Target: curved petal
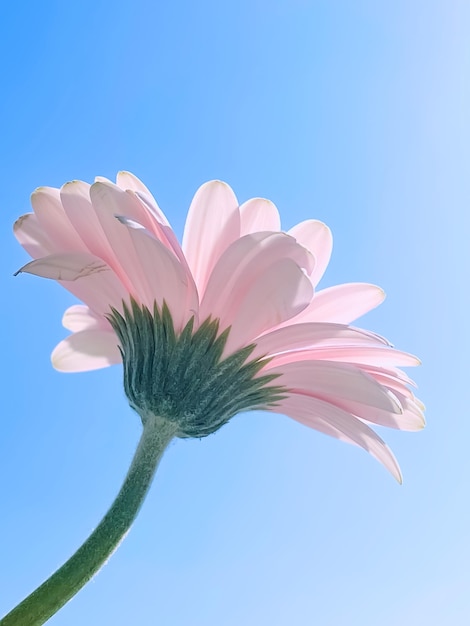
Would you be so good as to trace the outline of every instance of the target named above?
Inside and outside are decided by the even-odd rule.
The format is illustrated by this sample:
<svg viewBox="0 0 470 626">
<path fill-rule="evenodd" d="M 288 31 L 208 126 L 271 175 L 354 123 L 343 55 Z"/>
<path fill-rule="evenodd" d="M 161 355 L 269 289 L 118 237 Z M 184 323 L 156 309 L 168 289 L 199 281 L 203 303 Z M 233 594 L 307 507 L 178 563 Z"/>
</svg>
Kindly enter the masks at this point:
<svg viewBox="0 0 470 626">
<path fill-rule="evenodd" d="M 242 237 L 229 246 L 216 264 L 208 282 L 204 297 L 201 303 L 201 320 L 211 315 L 220 318 L 222 326 L 230 325 L 234 317 L 233 303 L 239 300 L 257 278 L 265 273 L 272 264 L 283 259 L 290 259 L 302 268 L 309 268 L 313 266 L 314 260 L 308 251 L 297 243 L 295 239 L 284 233 L 259 232 Z"/>
<path fill-rule="evenodd" d="M 131 173 L 127 171 L 119 171 L 116 178 L 116 183 L 121 189 L 125 191 L 129 190 L 134 192 L 144 200 L 152 214 L 161 224 L 168 226 L 170 225 L 165 215 L 158 205 L 149 189 L 145 186 L 141 180 Z"/>
<path fill-rule="evenodd" d="M 129 277 L 122 267 L 118 256 L 121 252 L 119 247 L 113 248 L 113 242 L 116 246 L 116 239 L 110 241 L 94 206 L 90 200 L 91 186 L 81 181 L 75 181 L 64 184 L 60 191 L 60 195 L 64 210 L 68 218 L 85 245 L 90 252 L 101 258 L 111 267 L 131 294 L 134 290 L 134 286 Z M 115 223 L 111 224 L 115 229 Z"/>
<path fill-rule="evenodd" d="M 88 371 L 102 368 L 122 362 L 121 354 L 118 347 L 118 340 L 116 336 L 113 332 L 107 332 L 99 330 L 83 330 L 83 331 L 75 333 L 59 343 L 53 351 L 51 357 L 52 363 L 55 369 L 64 372 L 71 372 Z"/>
<path fill-rule="evenodd" d="M 425 421 L 423 413 L 414 400 L 393 390 L 393 393 L 400 403 L 403 411 L 399 414 L 394 414 L 376 407 L 372 407 L 364 404 L 350 401 L 344 402 L 337 398 L 328 400 L 333 404 L 341 408 L 370 423 L 374 423 L 383 426 L 408 431 L 417 431 L 423 429 L 425 425 Z"/>
<path fill-rule="evenodd" d="M 100 315 L 109 314 L 111 305 L 118 310 L 122 310 L 122 303 L 129 300 L 128 293 L 113 271 L 100 259 L 90 254 L 82 253 L 68 253 L 50 255 L 31 262 L 22 267 L 17 273 L 24 272 L 59 281 L 61 285 L 90 307 L 94 312 Z"/>
<path fill-rule="evenodd" d="M 151 192 L 143 182 L 135 175 L 128 171 L 122 170 L 117 173 L 116 178 L 116 184 L 124 191 L 128 190 L 137 191 L 141 192 L 149 196 L 152 196 Z"/>
<path fill-rule="evenodd" d="M 278 210 L 274 203 L 264 198 L 253 198 L 240 205 L 240 234 L 241 236 L 256 232 L 269 231 L 280 231 L 281 227 L 281 223 Z"/>
<path fill-rule="evenodd" d="M 333 241 L 331 231 L 327 225 L 320 221 L 311 219 L 301 222 L 289 230 L 288 233 L 297 239 L 298 242 L 309 250 L 314 256 L 316 260 L 316 264 L 310 277 L 315 288 L 321 279 L 328 265 L 331 256 Z"/>
<path fill-rule="evenodd" d="M 193 315 L 198 316 L 198 297 L 196 287 L 192 278 L 174 255 L 160 241 L 156 239 L 145 229 L 131 224 L 128 220 L 122 219 L 123 223 L 127 226 L 132 241 L 141 258 L 141 262 L 148 281 L 152 296 L 147 305 L 152 311 L 154 300 L 161 306 L 165 300 L 172 315 L 174 326 L 179 332 Z"/>
<path fill-rule="evenodd" d="M 220 181 L 211 181 L 201 186 L 196 193 L 189 208 L 183 235 L 183 250 L 197 285 L 201 299 L 213 267 L 222 254 L 230 244 L 240 237 L 240 216 L 237 199 L 231 188 L 226 184 Z"/>
<path fill-rule="evenodd" d="M 240 290 L 235 291 L 232 298 L 227 304 L 227 311 L 231 313 L 231 330 L 224 351 L 225 355 L 249 343 L 257 336 L 268 329 L 295 315 L 307 305 L 313 295 L 313 288 L 309 279 L 293 260 L 287 258 L 276 262 L 271 265 L 250 284 L 244 293 Z"/>
<path fill-rule="evenodd" d="M 385 293 L 380 287 L 365 283 L 346 283 L 318 291 L 308 308 L 303 311 L 292 323 L 307 322 L 319 322 L 323 321 L 348 324 L 379 305 L 385 299 Z"/>
<path fill-rule="evenodd" d="M 113 329 L 112 328 L 108 321 L 95 313 L 86 305 L 73 305 L 65 311 L 62 319 L 62 323 L 64 327 L 73 332 L 78 332 L 84 330 L 105 330 L 109 332 Z"/>
<path fill-rule="evenodd" d="M 399 483 L 403 482 L 399 466 L 392 452 L 379 436 L 370 428 L 357 418 L 339 408 L 321 400 L 299 394 L 291 394 L 289 397 L 279 402 L 278 406 L 271 409 L 273 412 L 282 413 L 312 428 L 343 441 L 362 447 L 381 463 L 395 478 Z"/>
<path fill-rule="evenodd" d="M 378 389 L 359 380 L 355 381 L 352 376 L 348 376 L 341 380 L 341 370 L 331 376 L 331 372 L 317 374 L 309 362 L 303 372 L 289 371 L 287 376 L 279 378 L 280 383 L 292 387 L 294 392 L 318 398 L 328 402 L 361 419 L 384 426 L 402 430 L 413 431 L 421 430 L 425 424 L 424 414 L 420 403 L 406 387 L 390 386 L 379 381 L 376 377 L 356 368 L 357 374 L 365 376 L 371 381 L 375 381 L 377 387 L 382 389 L 382 394 L 390 394 L 391 406 L 386 406 L 387 401 L 384 396 L 381 398 L 377 395 Z M 286 366 L 269 372 L 284 371 L 290 367 Z M 321 368 L 322 362 L 318 362 L 318 368 Z M 328 368 L 335 364 L 327 363 Z M 345 365 L 337 363 L 341 368 Z"/>
<path fill-rule="evenodd" d="M 371 365 L 361 365 L 361 369 L 366 372 L 374 378 L 380 383 L 399 393 L 412 397 L 413 395 L 408 386 L 409 385 L 416 387 L 416 385 L 413 380 L 406 375 L 402 370 L 393 367 L 385 368 L 375 367 Z"/>
<path fill-rule="evenodd" d="M 61 253 L 49 255 L 36 260 L 31 261 L 18 270 L 15 274 L 23 273 L 27 273 L 59 281 L 72 281 L 99 273 L 111 271 L 108 265 L 101 259 L 89 253 L 77 252 L 70 253 Z"/>
<path fill-rule="evenodd" d="M 301 349 L 306 347 L 345 345 L 389 345 L 385 339 L 371 332 L 341 324 L 313 323 L 293 324 L 270 332 L 256 339 L 256 348 L 252 354 L 252 358 Z"/>
<path fill-rule="evenodd" d="M 280 367 L 269 368 L 269 373 L 279 375 L 275 382 L 295 392 L 311 395 L 334 404 L 338 400 L 344 403 L 353 402 L 359 403 L 393 413 L 399 414 L 403 411 L 396 397 L 385 387 L 381 385 L 372 377 L 363 372 L 358 368 L 348 364 L 323 361 L 301 361 L 286 364 Z"/>
<path fill-rule="evenodd" d="M 35 259 L 57 252 L 53 244 L 40 225 L 36 215 L 33 213 L 28 213 L 17 219 L 13 227 L 14 234 L 17 240 L 24 249 Z"/>
<path fill-rule="evenodd" d="M 116 218 L 125 214 L 129 211 L 129 195 L 111 183 L 97 182 L 90 187 L 90 194 L 92 203 L 102 227 L 111 246 L 118 256 L 119 268 L 113 268 L 126 286 L 129 292 L 137 301 L 153 307 L 152 293 L 147 280 L 146 272 L 142 264 L 142 258 L 132 239 L 129 229 Z"/>
<path fill-rule="evenodd" d="M 133 190 L 123 190 L 112 182 L 98 181 L 91 186 L 90 190 L 90 194 L 93 205 L 95 206 L 95 197 L 98 203 L 107 202 L 109 207 L 109 213 L 115 216 L 124 216 L 137 222 L 152 232 L 155 232 L 157 238 L 161 238 L 161 225 L 152 214 L 148 207 L 137 195 Z"/>
<path fill-rule="evenodd" d="M 69 291 L 79 300 L 87 305 L 92 311 L 101 316 L 109 315 L 112 307 L 121 312 L 123 311 L 123 303 L 129 304 L 130 300 L 129 294 L 113 271 L 108 274 L 102 273 L 96 273 L 85 278 L 75 281 L 60 281 L 60 284 Z"/>
<path fill-rule="evenodd" d="M 31 196 L 31 203 L 40 225 L 54 245 L 57 251 L 86 251 L 85 245 L 73 227 L 64 211 L 60 198 L 60 192 L 58 189 L 49 187 L 40 187 L 33 192 Z"/>
<path fill-rule="evenodd" d="M 81 181 L 73 181 L 63 185 L 60 191 L 60 198 L 66 215 L 88 250 L 93 254 L 103 259 L 114 269 L 120 269 L 116 256 L 108 240 L 91 202 L 90 195 L 90 185 Z"/>
<path fill-rule="evenodd" d="M 163 232 L 164 227 L 153 218 L 140 199 L 135 196 L 133 192 L 127 193 L 118 188 L 112 183 L 101 183 L 104 187 L 105 203 L 109 202 L 110 214 L 107 219 L 100 219 L 90 199 L 90 185 L 77 181 L 63 185 L 60 193 L 65 212 L 86 246 L 94 254 L 105 260 L 116 273 L 132 294 L 135 288 L 130 278 L 122 266 L 120 260 L 121 251 L 117 244 L 116 229 L 120 227 L 114 223 L 110 216 L 113 211 L 119 212 L 129 218 L 136 220 L 144 226 L 152 228 L 153 234 L 171 249 Z M 110 223 L 110 229 L 105 231 L 103 227 L 103 223 Z M 108 241 L 108 231 L 111 235 Z"/>
<path fill-rule="evenodd" d="M 364 365 L 368 365 L 387 368 L 390 364 L 392 367 L 399 366 L 415 366 L 420 364 L 419 359 L 413 355 L 392 348 L 377 346 L 320 346 L 310 349 L 293 351 L 275 355 L 265 367 L 265 369 L 270 369 L 288 363 L 306 360 L 321 360 L 342 362 L 360 366 Z"/>
<path fill-rule="evenodd" d="M 190 273 L 189 265 L 188 264 L 178 240 L 172 228 L 166 223 L 161 222 L 158 218 L 140 222 L 148 229 L 148 230 L 170 250 L 172 251 L 186 269 Z M 129 194 L 135 194 L 135 198 L 144 206 L 150 218 L 152 215 L 153 208 L 148 198 L 139 192 L 128 191 Z"/>
</svg>

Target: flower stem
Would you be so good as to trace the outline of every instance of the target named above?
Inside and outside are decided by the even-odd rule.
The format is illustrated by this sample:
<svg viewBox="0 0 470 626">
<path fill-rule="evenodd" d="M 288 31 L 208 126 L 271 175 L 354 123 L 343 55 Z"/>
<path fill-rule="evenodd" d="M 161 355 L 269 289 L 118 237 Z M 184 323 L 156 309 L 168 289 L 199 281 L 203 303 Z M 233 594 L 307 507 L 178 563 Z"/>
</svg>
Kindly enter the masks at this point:
<svg viewBox="0 0 470 626">
<path fill-rule="evenodd" d="M 0 621 L 0 626 L 41 626 L 74 596 L 101 568 L 116 549 L 130 528 L 144 500 L 150 486 L 157 467 L 165 449 L 175 434 L 175 426 L 157 417 L 152 416 L 146 419 L 139 444 L 122 487 L 111 507 L 98 526 L 85 542 L 63 566 Z"/>
</svg>

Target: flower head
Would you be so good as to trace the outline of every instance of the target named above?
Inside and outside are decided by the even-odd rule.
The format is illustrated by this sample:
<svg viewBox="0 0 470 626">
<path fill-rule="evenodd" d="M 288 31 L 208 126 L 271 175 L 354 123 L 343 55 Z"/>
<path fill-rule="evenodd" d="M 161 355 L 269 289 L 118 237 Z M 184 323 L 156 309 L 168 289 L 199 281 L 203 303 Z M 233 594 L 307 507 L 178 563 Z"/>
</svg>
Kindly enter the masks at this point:
<svg viewBox="0 0 470 626">
<path fill-rule="evenodd" d="M 16 238 L 34 259 L 20 270 L 58 281 L 85 304 L 72 306 L 64 313 L 63 325 L 73 333 L 54 349 L 51 360 L 57 369 L 70 372 L 97 369 L 123 361 L 125 389 L 131 404 L 144 419 L 154 413 L 178 424 L 178 436 L 203 436 L 213 432 L 239 411 L 257 408 L 282 413 L 333 437 L 361 446 L 378 459 L 400 480 L 400 470 L 390 450 L 369 425 L 373 423 L 405 430 L 418 430 L 424 425 L 423 408 L 409 388 L 412 382 L 398 367 L 418 364 L 416 357 L 392 348 L 384 338 L 348 324 L 383 301 L 383 290 L 371 284 L 350 283 L 315 291 L 329 261 L 332 247 L 331 231 L 320 221 L 308 220 L 282 233 L 278 211 L 272 202 L 257 197 L 240 205 L 230 187 L 219 180 L 206 183 L 196 193 L 188 212 L 182 246 L 148 189 L 130 173 L 120 172 L 115 183 L 99 177 L 93 185 L 74 180 L 59 189 L 41 187 L 31 195 L 34 212 L 20 217 L 14 227 Z"/>
</svg>

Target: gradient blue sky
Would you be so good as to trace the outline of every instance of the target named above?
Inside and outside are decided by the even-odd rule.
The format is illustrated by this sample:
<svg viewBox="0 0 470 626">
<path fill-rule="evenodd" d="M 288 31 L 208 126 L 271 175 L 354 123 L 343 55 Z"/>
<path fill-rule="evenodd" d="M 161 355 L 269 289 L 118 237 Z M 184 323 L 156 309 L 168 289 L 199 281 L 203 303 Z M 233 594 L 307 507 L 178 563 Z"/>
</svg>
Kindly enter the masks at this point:
<svg viewBox="0 0 470 626">
<path fill-rule="evenodd" d="M 152 624 L 204 626 L 312 626 L 417 626 L 465 626 L 470 623 L 469 450 L 467 287 L 469 269 L 470 5 L 463 0 L 337 0 L 277 0 L 130 2 L 44 0 L 4 5 L 0 27 L 2 183 L 0 193 L 2 328 L 2 410 L 0 446 L 0 615 L 10 609 L 68 557 L 99 521 L 120 486 L 140 434 L 138 418 L 126 405 L 119 368 L 78 375 L 57 374 L 50 365 L 49 352 L 66 333 L 59 320 L 74 299 L 53 282 L 12 273 L 29 259 L 10 234 L 13 221 L 29 209 L 29 193 L 36 187 L 130 170 L 146 181 L 181 237 L 186 210 L 198 185 L 215 177 L 229 182 L 242 202 L 252 196 L 267 196 L 278 205 L 286 228 L 308 217 L 323 219 L 332 229 L 336 246 L 322 286 L 356 280 L 379 283 L 389 295 L 385 303 L 358 323 L 388 337 L 398 347 L 420 355 L 424 365 L 412 372 L 427 408 L 428 427 L 421 433 L 382 432 L 403 466 L 404 485 L 400 487 L 368 454 L 313 432 L 284 417 L 260 413 L 241 415 L 213 436 L 201 441 L 178 441 L 169 448 L 134 528 L 103 571 L 49 623 L 55 626 Z"/>
</svg>

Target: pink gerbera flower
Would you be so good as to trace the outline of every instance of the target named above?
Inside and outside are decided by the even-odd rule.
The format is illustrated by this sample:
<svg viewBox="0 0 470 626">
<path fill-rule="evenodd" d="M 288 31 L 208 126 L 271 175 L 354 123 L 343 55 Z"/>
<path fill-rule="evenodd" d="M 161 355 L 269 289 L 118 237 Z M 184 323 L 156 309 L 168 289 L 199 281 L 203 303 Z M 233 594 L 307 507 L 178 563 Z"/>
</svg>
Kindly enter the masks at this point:
<svg viewBox="0 0 470 626">
<path fill-rule="evenodd" d="M 32 194 L 33 213 L 22 216 L 14 226 L 16 237 L 34 259 L 20 270 L 56 280 L 86 304 L 69 307 L 62 321 L 72 333 L 51 353 L 55 368 L 68 372 L 90 370 L 123 362 L 125 391 L 133 408 L 140 414 L 143 426 L 141 438 L 122 488 L 104 518 L 73 556 L 1 621 L 2 625 L 42 624 L 65 604 L 107 561 L 129 529 L 145 497 L 163 452 L 173 437 L 203 437 L 215 431 L 241 410 L 262 409 L 285 414 L 321 432 L 365 448 L 400 481 L 400 471 L 393 454 L 368 424 L 378 424 L 413 431 L 424 426 L 423 407 L 410 390 L 411 380 L 397 367 L 418 364 L 417 358 L 392 348 L 384 338 L 348 324 L 380 303 L 385 295 L 377 286 L 362 283 L 346 284 L 314 292 L 332 253 L 331 231 L 321 222 L 308 220 L 282 233 L 277 208 L 266 199 L 251 199 L 240 206 L 230 186 L 216 180 L 199 188 L 190 206 L 182 247 L 148 189 L 132 175 L 121 171 L 115 184 L 100 177 L 92 186 L 75 180 L 59 189 L 40 188 Z"/>
<path fill-rule="evenodd" d="M 167 220 L 147 188 L 129 172 L 119 172 L 116 184 L 99 177 L 92 186 L 76 180 L 58 189 L 41 187 L 32 194 L 33 213 L 22 216 L 13 227 L 18 240 L 34 260 L 19 270 L 57 280 L 85 304 L 72 306 L 64 313 L 63 325 L 73 333 L 58 345 L 51 355 L 54 368 L 68 372 L 90 370 L 123 362 L 126 394 L 144 422 L 152 413 L 175 424 L 175 436 L 204 436 L 214 431 L 239 411 L 256 408 L 282 413 L 324 433 L 365 448 L 401 481 L 399 466 L 388 447 L 370 427 L 370 423 L 406 430 L 418 430 L 424 426 L 423 407 L 410 390 L 411 380 L 397 367 L 415 365 L 419 361 L 412 355 L 393 349 L 385 339 L 371 332 L 350 326 L 351 322 L 382 302 L 385 293 L 373 284 L 349 283 L 315 291 L 331 255 L 332 239 L 329 228 L 315 219 L 302 222 L 286 233 L 281 231 L 279 214 L 273 202 L 256 197 L 239 206 L 231 187 L 220 181 L 210 181 L 199 188 L 190 206 L 181 247 Z"/>
</svg>

